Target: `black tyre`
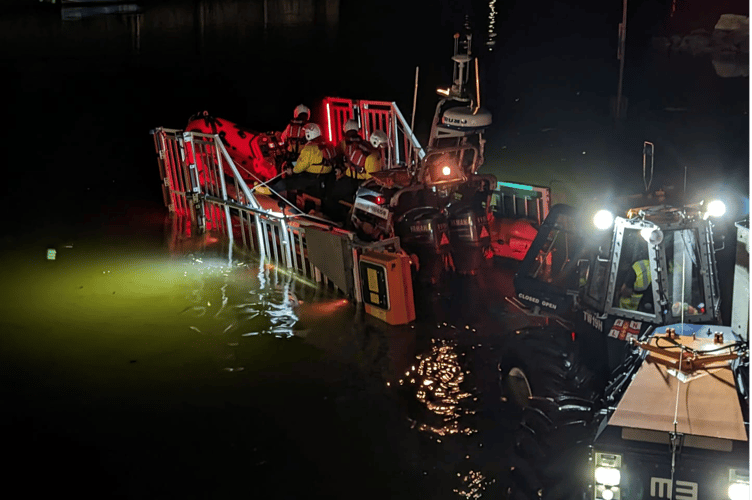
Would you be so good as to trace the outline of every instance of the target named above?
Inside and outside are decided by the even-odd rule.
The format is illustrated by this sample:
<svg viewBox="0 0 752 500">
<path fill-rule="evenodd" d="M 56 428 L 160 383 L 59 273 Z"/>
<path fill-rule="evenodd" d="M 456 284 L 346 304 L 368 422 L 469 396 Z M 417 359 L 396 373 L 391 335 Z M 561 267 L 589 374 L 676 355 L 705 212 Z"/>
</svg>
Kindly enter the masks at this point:
<svg viewBox="0 0 752 500">
<path fill-rule="evenodd" d="M 593 435 L 593 419 L 604 385 L 581 360 L 577 344 L 573 342 L 571 332 L 557 326 L 527 328 L 513 333 L 499 363 L 500 389 L 511 410 L 519 413 L 519 426 L 515 434 L 513 463 L 508 490 L 509 498 L 583 499 L 585 478 L 581 476 L 587 462 L 587 446 Z"/>
<path fill-rule="evenodd" d="M 598 379 L 590 368 L 583 363 L 578 344 L 572 340 L 571 331 L 557 325 L 556 326 L 530 327 L 515 331 L 508 341 L 499 364 L 501 389 L 503 394 L 521 407 L 527 406 L 526 399 L 532 396 L 546 398 L 573 397 L 585 400 L 595 400 L 599 398 L 604 386 L 604 381 Z"/>
</svg>

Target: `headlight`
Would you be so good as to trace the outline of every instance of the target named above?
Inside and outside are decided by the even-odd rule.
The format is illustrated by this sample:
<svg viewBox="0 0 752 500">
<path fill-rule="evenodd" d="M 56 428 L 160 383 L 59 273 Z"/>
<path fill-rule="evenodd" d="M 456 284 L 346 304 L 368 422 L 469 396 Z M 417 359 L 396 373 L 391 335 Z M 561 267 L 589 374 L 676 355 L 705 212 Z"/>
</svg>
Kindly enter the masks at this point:
<svg viewBox="0 0 752 500">
<path fill-rule="evenodd" d="M 620 483 L 621 475 L 619 469 L 611 467 L 601 467 L 603 466 L 595 468 L 595 478 L 596 482 L 606 485 L 613 486 L 618 486 Z"/>
<path fill-rule="evenodd" d="M 607 210 L 599 210 L 593 218 L 593 222 L 597 229 L 604 230 L 610 228 L 613 223 L 614 219 L 614 214 Z"/>
<path fill-rule="evenodd" d="M 734 483 L 729 486 L 728 491 L 728 496 L 730 500 L 749 500 L 749 484 L 739 483 Z"/>
<path fill-rule="evenodd" d="M 608 486 L 619 486 L 621 479 L 621 474 L 620 470 L 622 463 L 622 455 L 597 452 L 595 454 L 595 462 L 594 479 L 598 486 L 606 486 L 605 490 L 609 490 Z"/>
<path fill-rule="evenodd" d="M 731 469 L 729 472 L 729 480 L 730 484 L 728 490 L 728 498 L 731 500 L 749 500 L 750 496 L 749 483 L 749 474 L 748 470 L 738 469 Z"/>
</svg>

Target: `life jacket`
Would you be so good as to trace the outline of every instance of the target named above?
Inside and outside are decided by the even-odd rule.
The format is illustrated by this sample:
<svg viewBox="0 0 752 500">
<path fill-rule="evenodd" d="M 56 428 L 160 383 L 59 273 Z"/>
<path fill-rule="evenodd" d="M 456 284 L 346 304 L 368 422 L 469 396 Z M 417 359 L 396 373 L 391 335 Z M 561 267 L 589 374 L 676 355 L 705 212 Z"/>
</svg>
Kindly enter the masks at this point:
<svg viewBox="0 0 752 500">
<path fill-rule="evenodd" d="M 322 140 L 317 144 L 322 154 L 322 160 L 321 164 L 332 168 L 335 166 L 337 153 L 335 147 L 331 144 Z"/>
<path fill-rule="evenodd" d="M 345 137 L 345 149 L 344 153 L 345 157 L 345 165 L 346 167 L 345 174 L 349 177 L 357 178 L 359 174 L 364 174 L 366 159 L 371 152 L 364 143 L 363 139 L 360 136 L 356 135 L 351 137 Z"/>
<path fill-rule="evenodd" d="M 301 148 L 306 142 L 304 127 L 307 121 L 300 120 L 294 117 L 289 123 L 283 134 L 283 139 L 286 140 L 288 152 L 293 153 L 296 155 L 299 154 Z"/>
</svg>

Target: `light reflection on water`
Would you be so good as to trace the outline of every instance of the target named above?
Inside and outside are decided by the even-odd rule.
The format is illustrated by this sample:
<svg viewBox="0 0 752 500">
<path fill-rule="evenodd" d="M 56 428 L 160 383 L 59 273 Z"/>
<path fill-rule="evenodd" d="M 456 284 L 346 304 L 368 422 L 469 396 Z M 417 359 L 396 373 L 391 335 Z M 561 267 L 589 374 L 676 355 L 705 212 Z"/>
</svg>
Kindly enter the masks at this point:
<svg viewBox="0 0 752 500">
<path fill-rule="evenodd" d="M 197 374 L 192 369 L 172 371 L 164 368 L 194 364 L 201 373 L 213 370 L 238 371 L 245 368 L 233 350 L 243 350 L 244 338 L 257 335 L 268 335 L 278 339 L 292 339 L 303 310 L 309 325 L 320 319 L 309 302 L 328 305 L 327 313 L 349 308 L 349 302 L 313 287 L 273 268 L 237 256 L 215 236 L 207 235 L 192 240 L 168 241 L 167 249 L 155 241 L 151 245 L 107 236 L 85 237 L 57 246 L 56 260 L 46 260 L 46 248 L 37 241 L 30 241 L 4 257 L 8 282 L 16 284 L 1 291 L 3 323 L 12 327 L 4 340 L 29 357 L 25 360 L 45 366 L 51 359 L 64 361 L 65 376 L 104 380 L 117 384 L 126 384 L 119 370 L 123 363 L 153 368 L 149 376 L 178 379 Z"/>
<path fill-rule="evenodd" d="M 433 339 L 430 353 L 416 355 L 417 363 L 406 372 L 404 378 L 399 380 L 399 384 L 413 386 L 416 398 L 431 413 L 437 416 L 438 423 L 433 425 L 425 422 L 416 422 L 418 429 L 425 432 L 430 432 L 440 436 L 455 434 L 463 434 L 468 435 L 478 431 L 470 427 L 463 427 L 460 422 L 461 416 L 475 413 L 472 409 L 463 406 L 462 401 L 473 396 L 461 387 L 465 379 L 465 374 L 461 365 L 457 359 L 461 356 L 455 350 L 455 345 L 450 341 Z"/>
<path fill-rule="evenodd" d="M 478 400 L 476 389 L 468 387 L 466 377 L 469 373 L 463 360 L 467 353 L 457 351 L 457 344 L 454 340 L 433 338 L 429 351 L 416 355 L 413 363 L 398 382 L 399 386 L 406 387 L 423 408 L 425 413 L 410 419 L 412 427 L 435 438 L 437 443 L 442 443 L 445 438 L 469 436 L 480 431 L 464 417 L 476 414 L 475 404 Z M 459 468 L 467 472 L 456 472 L 460 482 L 460 487 L 452 489 L 454 493 L 463 498 L 480 499 L 488 486 L 494 483 L 496 479 L 490 479 L 480 470 L 466 469 L 466 465 Z M 456 447 L 458 443 L 446 443 L 449 449 Z M 466 450 L 468 445 L 460 445 L 460 450 Z M 472 456 L 467 454 L 463 458 L 468 461 Z M 478 464 L 480 469 L 485 464 Z"/>
<path fill-rule="evenodd" d="M 497 13 L 496 6 L 496 0 L 490 0 L 488 5 L 489 9 L 488 21 L 487 38 L 486 44 L 489 51 L 492 51 L 496 43 L 496 39 L 498 36 L 496 24 L 496 17 Z"/>
<path fill-rule="evenodd" d="M 226 246 L 215 235 L 187 238 L 174 234 L 168 222 L 162 235 L 139 235 L 138 228 L 114 232 L 115 223 L 103 234 L 56 241 L 56 260 L 46 260 L 46 246 L 39 237 L 17 241 L 18 249 L 3 256 L 8 282 L 16 285 L 0 289 L 3 335 L 0 339 L 0 361 L 9 369 L 0 376 L 0 387 L 10 388 L 10 401 L 23 401 L 29 409 L 17 409 L 32 433 L 43 427 L 62 434 L 62 428 L 79 428 L 109 460 L 102 463 L 129 461 L 136 452 L 113 447 L 97 438 L 103 428 L 119 428 L 138 411 L 142 422 L 112 441 L 151 447 L 138 435 L 162 428 L 156 442 L 165 450 L 200 459 L 169 421 L 184 419 L 198 411 L 236 420 L 253 413 L 245 437 L 235 438 L 193 423 L 198 441 L 219 440 L 211 445 L 226 456 L 216 468 L 241 467 L 249 454 L 254 462 L 248 473 L 273 494 L 279 492 L 260 470 L 275 465 L 284 471 L 286 454 L 303 450 L 321 450 L 328 469 L 327 487 L 349 488 L 373 475 L 357 463 L 377 459 L 384 474 L 401 489 L 386 496 L 393 498 L 478 498 L 495 480 L 474 451 L 482 441 L 475 424 L 467 419 L 475 414 L 479 393 L 469 380 L 464 356 L 450 338 L 434 339 L 435 321 L 391 328 L 359 311 L 348 301 L 269 265 L 261 265 Z M 145 464 L 127 479 L 134 489 L 153 475 Z M 398 379 L 407 372 L 417 391 L 398 393 Z M 83 413 L 94 415 L 99 424 L 68 422 Z M 403 405 L 421 404 L 424 413 L 405 413 Z M 152 460 L 172 460 L 171 452 L 161 451 Z M 279 441 L 278 433 L 289 436 L 283 446 Z M 404 473 L 415 479 L 404 485 Z M 455 331 L 468 336 L 474 329 Z M 136 214 L 129 220 L 147 220 Z"/>
</svg>

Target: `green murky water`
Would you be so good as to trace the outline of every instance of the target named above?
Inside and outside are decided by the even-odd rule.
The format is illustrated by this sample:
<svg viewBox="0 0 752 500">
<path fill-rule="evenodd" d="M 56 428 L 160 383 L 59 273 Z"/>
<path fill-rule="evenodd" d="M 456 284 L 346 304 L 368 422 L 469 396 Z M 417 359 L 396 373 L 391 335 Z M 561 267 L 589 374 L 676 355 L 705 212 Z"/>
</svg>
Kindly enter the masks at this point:
<svg viewBox="0 0 752 500">
<path fill-rule="evenodd" d="M 347 300 L 232 249 L 212 235 L 187 238 L 176 232 L 163 207 L 130 208 L 117 201 L 95 224 L 76 222 L 7 239 L 2 257 L 6 286 L 0 290 L 2 336 L 0 340 L 0 389 L 4 405 L 5 451 L 14 458 L 9 470 L 33 495 L 76 490 L 81 497 L 164 498 L 224 498 L 241 494 L 256 498 L 345 498 L 354 493 L 375 498 L 457 498 L 458 493 L 479 492 L 496 480 L 480 470 L 498 461 L 499 449 L 481 447 L 503 429 L 488 412 L 482 425 L 475 414 L 480 394 L 467 355 L 477 342 L 465 327 L 433 322 L 391 328 L 365 315 Z M 48 247 L 56 250 L 54 261 L 48 259 Z M 490 453 L 482 461 L 475 451 Z"/>
</svg>

